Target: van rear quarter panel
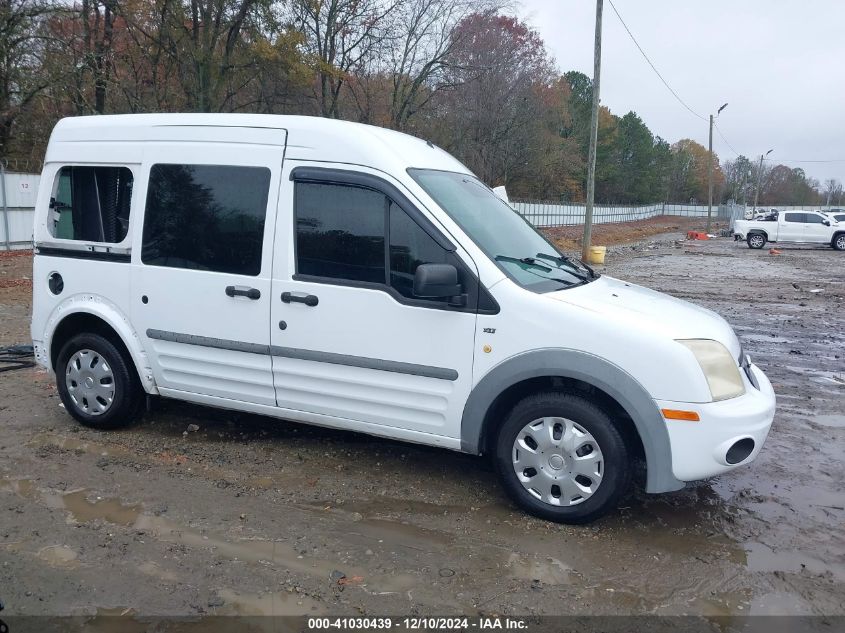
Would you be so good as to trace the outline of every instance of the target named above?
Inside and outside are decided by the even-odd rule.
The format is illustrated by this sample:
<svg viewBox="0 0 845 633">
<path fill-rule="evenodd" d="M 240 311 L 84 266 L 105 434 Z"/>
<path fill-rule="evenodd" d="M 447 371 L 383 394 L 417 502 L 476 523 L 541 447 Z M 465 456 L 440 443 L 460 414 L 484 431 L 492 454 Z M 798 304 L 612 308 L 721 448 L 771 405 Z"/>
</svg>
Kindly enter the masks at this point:
<svg viewBox="0 0 845 633">
<path fill-rule="evenodd" d="M 129 318 L 130 282 L 130 263 L 126 261 L 109 261 L 85 258 L 86 242 L 53 238 L 49 226 L 50 201 L 57 172 L 65 165 L 98 165 L 127 167 L 133 172 L 134 182 L 128 232 L 121 244 L 96 244 L 96 250 L 103 251 L 110 248 L 123 253 L 128 252 L 134 231 L 140 230 L 143 203 L 138 196 L 140 174 L 139 169 L 143 154 L 143 143 L 134 143 L 59 141 L 51 137 L 37 198 L 34 219 L 34 234 L 36 250 L 33 265 L 33 306 L 31 332 L 33 340 L 41 343 L 49 357 L 59 351 L 52 349 L 52 338 L 60 322 L 71 314 L 80 312 L 96 315 L 110 325 L 119 335 L 129 350 L 145 388 L 150 391 L 153 385 L 144 378 L 149 373 L 143 353 Z M 54 295 L 48 288 L 47 280 L 53 272 L 61 274 L 64 286 L 60 294 Z M 38 247 L 69 251 L 61 256 L 38 252 Z"/>
<path fill-rule="evenodd" d="M 126 262 L 115 262 L 36 254 L 33 266 L 33 315 L 31 328 L 33 340 L 42 342 L 49 355 L 59 352 L 52 348 L 52 339 L 57 327 L 69 315 L 81 312 L 97 316 L 106 322 L 117 332 L 132 355 L 140 376 L 145 376 L 145 359 L 129 319 L 130 283 L 130 264 Z M 48 289 L 47 279 L 55 272 L 62 276 L 64 287 L 60 294 L 55 295 Z"/>
</svg>

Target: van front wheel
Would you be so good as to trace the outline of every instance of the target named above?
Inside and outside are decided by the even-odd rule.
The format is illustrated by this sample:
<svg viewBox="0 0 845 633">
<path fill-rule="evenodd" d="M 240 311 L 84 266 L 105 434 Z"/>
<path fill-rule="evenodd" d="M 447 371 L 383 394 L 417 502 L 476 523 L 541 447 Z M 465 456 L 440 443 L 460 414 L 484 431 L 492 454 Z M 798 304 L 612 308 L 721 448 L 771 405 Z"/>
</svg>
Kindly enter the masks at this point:
<svg viewBox="0 0 845 633">
<path fill-rule="evenodd" d="M 495 460 L 498 473 L 507 492 L 518 505 L 531 514 L 556 522 L 577 524 L 593 521 L 615 508 L 630 483 L 630 464 L 627 448 L 620 434 L 606 413 L 585 398 L 558 392 L 547 392 L 526 397 L 516 405 L 502 424 L 497 438 Z"/>
<path fill-rule="evenodd" d="M 103 430 L 116 428 L 130 424 L 139 413 L 143 393 L 133 367 L 112 342 L 96 333 L 84 333 L 72 337 L 62 348 L 58 356 L 55 369 L 59 394 L 65 408 L 77 421 L 86 426 Z"/>
</svg>

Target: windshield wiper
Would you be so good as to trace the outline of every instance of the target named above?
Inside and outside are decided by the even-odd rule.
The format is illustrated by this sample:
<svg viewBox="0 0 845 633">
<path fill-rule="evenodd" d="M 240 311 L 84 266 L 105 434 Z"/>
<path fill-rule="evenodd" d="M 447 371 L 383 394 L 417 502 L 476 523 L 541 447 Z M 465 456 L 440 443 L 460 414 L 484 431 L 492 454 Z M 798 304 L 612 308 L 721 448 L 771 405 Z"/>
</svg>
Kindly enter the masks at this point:
<svg viewBox="0 0 845 633">
<path fill-rule="evenodd" d="M 542 264 L 537 263 L 535 258 L 529 257 L 518 258 L 504 255 L 497 255 L 494 259 L 501 261 L 505 261 L 513 263 L 519 263 L 529 265 L 538 268 L 547 272 L 552 272 L 552 268 L 547 267 Z"/>
<path fill-rule="evenodd" d="M 553 272 L 553 269 L 536 262 L 535 258 L 529 257 L 519 258 L 503 255 L 497 255 L 494 259 L 498 261 L 503 261 L 512 263 L 523 264 L 531 267 L 540 269 L 544 272 L 549 273 Z M 561 278 L 553 277 L 548 277 L 526 268 L 525 270 L 530 273 L 543 279 L 554 281 L 565 284 L 568 286 L 579 285 L 587 281 L 587 278 L 577 273 L 569 273 L 582 281 L 575 283 Z"/>
<path fill-rule="evenodd" d="M 596 279 L 600 276 L 595 272 L 594 269 L 584 262 L 580 260 L 573 259 L 564 255 L 553 255 L 538 253 L 535 257 L 547 260 L 554 261 L 560 263 L 568 264 L 577 270 L 579 269 L 584 270 L 589 274 L 591 278 Z M 583 277 L 579 272 L 577 275 Z"/>
</svg>

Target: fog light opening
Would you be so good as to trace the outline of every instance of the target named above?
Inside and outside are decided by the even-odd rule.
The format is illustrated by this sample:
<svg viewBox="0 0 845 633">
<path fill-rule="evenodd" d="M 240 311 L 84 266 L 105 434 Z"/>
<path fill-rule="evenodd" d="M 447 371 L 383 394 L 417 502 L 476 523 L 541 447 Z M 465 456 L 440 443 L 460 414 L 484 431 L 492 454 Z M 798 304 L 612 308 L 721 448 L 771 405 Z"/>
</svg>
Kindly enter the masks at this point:
<svg viewBox="0 0 845 633">
<path fill-rule="evenodd" d="M 727 452 L 725 459 L 728 464 L 737 464 L 745 460 L 753 451 L 755 447 L 755 443 L 753 439 L 749 438 L 744 438 L 734 443 Z"/>
</svg>

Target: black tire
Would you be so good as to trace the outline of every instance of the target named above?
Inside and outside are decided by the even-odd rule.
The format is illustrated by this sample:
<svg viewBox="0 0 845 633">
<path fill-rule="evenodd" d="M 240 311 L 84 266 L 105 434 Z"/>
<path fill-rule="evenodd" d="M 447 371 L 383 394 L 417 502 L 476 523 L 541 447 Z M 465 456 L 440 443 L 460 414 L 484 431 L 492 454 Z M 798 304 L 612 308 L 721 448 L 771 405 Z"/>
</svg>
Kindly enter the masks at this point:
<svg viewBox="0 0 845 633">
<path fill-rule="evenodd" d="M 754 249 L 762 249 L 765 245 L 767 241 L 766 236 L 760 233 L 753 233 L 748 235 L 746 239 L 749 248 Z"/>
<path fill-rule="evenodd" d="M 138 417 L 143 399 L 143 391 L 132 363 L 113 343 L 99 334 L 89 333 L 81 333 L 68 340 L 59 352 L 55 369 L 59 394 L 66 411 L 84 426 L 102 430 L 116 429 L 130 424 Z M 82 350 L 89 350 L 106 362 L 112 375 L 114 394 L 108 409 L 98 414 L 85 413 L 76 403 L 70 392 L 68 382 L 68 364 L 73 356 Z"/>
<path fill-rule="evenodd" d="M 845 251 L 845 233 L 839 233 L 832 238 L 831 245 L 834 250 L 841 251 Z"/>
<path fill-rule="evenodd" d="M 626 445 L 619 431 L 605 412 L 585 398 L 560 392 L 544 392 L 527 397 L 516 404 L 501 425 L 496 439 L 494 461 L 504 488 L 516 504 L 529 513 L 541 518 L 560 523 L 581 524 L 593 521 L 616 508 L 620 499 L 628 488 L 631 478 L 631 463 Z M 568 419 L 580 426 L 595 438 L 603 458 L 602 479 L 594 493 L 581 502 L 566 506 L 556 506 L 542 501 L 526 490 L 517 476 L 513 464 L 514 442 L 527 424 L 544 417 L 559 417 Z"/>
</svg>

